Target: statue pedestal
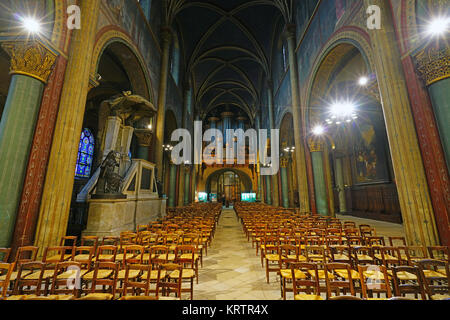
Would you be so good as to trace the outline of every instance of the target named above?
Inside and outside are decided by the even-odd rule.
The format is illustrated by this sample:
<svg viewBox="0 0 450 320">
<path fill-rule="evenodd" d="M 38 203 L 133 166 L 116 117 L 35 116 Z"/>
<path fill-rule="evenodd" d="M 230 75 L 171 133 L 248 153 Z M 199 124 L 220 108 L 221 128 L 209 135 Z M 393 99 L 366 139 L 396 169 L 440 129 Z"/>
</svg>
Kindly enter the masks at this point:
<svg viewBox="0 0 450 320">
<path fill-rule="evenodd" d="M 87 228 L 83 232 L 83 236 L 119 236 L 122 231 L 134 231 L 137 225 L 146 224 L 165 216 L 165 200 L 156 198 L 154 199 L 93 199 L 89 200 L 89 208 Z"/>
</svg>

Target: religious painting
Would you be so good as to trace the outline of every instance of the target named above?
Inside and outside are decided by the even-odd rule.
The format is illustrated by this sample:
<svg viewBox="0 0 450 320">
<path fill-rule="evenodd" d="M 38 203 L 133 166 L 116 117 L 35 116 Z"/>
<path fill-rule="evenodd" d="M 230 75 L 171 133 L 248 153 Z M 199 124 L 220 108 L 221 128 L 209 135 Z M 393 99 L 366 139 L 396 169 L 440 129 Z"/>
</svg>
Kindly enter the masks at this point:
<svg viewBox="0 0 450 320">
<path fill-rule="evenodd" d="M 377 128 L 377 126 L 370 122 L 357 123 L 359 124 L 353 130 L 354 139 L 353 150 L 353 172 L 355 184 L 365 184 L 387 182 L 389 181 L 389 175 L 388 171 L 386 150 L 387 142 L 381 130 L 382 128 Z"/>
</svg>

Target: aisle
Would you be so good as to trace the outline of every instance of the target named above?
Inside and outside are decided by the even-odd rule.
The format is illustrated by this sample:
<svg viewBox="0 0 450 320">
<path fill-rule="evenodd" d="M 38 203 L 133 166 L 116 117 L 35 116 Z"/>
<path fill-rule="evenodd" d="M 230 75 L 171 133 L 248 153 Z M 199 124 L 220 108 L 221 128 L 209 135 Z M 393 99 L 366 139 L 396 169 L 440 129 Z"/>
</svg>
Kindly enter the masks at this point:
<svg viewBox="0 0 450 320">
<path fill-rule="evenodd" d="M 255 255 L 255 249 L 251 248 L 251 243 L 247 241 L 241 225 L 238 221 L 234 210 L 224 210 L 222 214 L 211 246 L 208 250 L 208 256 L 204 258 L 204 266 L 199 271 L 199 284 L 194 286 L 194 300 L 278 300 L 281 298 L 279 281 L 274 273 L 271 273 L 270 285 L 266 283 L 265 270 L 261 266 L 260 257 Z"/>
</svg>

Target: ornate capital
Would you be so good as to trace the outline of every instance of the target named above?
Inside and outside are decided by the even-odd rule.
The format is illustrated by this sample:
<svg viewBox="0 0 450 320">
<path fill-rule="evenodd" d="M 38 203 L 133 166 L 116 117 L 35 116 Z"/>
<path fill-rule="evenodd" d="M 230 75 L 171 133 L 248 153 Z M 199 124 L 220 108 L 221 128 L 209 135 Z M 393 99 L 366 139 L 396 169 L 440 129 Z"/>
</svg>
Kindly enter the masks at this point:
<svg viewBox="0 0 450 320">
<path fill-rule="evenodd" d="M 309 139 L 308 143 L 310 150 L 310 152 L 323 152 L 324 150 L 324 144 L 322 141 L 315 139 Z"/>
<path fill-rule="evenodd" d="M 286 39 L 295 39 L 296 31 L 296 25 L 294 24 L 287 24 L 286 26 L 286 30 L 285 35 L 286 33 Z"/>
<path fill-rule="evenodd" d="M 289 163 L 289 158 L 285 157 L 281 157 L 280 160 L 280 167 L 283 168 L 287 168 Z"/>
<path fill-rule="evenodd" d="M 152 146 L 151 145 L 153 133 L 151 130 L 145 129 L 134 129 L 134 133 L 135 133 L 138 140 L 138 142 L 139 146 L 146 147 Z"/>
<path fill-rule="evenodd" d="M 161 30 L 161 38 L 163 42 L 163 43 L 167 43 L 170 44 L 172 40 L 172 32 L 170 28 L 168 27 L 162 27 Z"/>
<path fill-rule="evenodd" d="M 31 41 L 25 41 L 7 42 L 2 45 L 5 50 L 7 51 L 11 58 L 11 67 L 10 74 L 20 74 L 29 76 L 45 83 L 47 83 L 49 77 L 56 60 L 57 55 L 51 51 L 39 42 L 29 40 Z"/>
<path fill-rule="evenodd" d="M 425 82 L 427 86 L 429 86 L 439 81 L 450 77 L 450 48 L 447 47 L 442 49 L 432 48 L 427 48 L 420 52 L 415 58 L 418 72 Z"/>
</svg>

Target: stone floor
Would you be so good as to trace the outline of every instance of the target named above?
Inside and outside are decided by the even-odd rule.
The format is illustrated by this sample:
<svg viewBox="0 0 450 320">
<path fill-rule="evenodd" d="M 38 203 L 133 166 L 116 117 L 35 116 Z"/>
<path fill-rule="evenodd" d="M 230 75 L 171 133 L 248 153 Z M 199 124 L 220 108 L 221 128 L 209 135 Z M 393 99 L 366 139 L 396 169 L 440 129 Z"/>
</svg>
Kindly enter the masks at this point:
<svg viewBox="0 0 450 320">
<path fill-rule="evenodd" d="M 204 259 L 204 265 L 199 271 L 199 284 L 194 284 L 194 300 L 281 300 L 280 284 L 279 279 L 273 272 L 270 276 L 270 283 L 266 283 L 265 270 L 261 265 L 260 257 L 255 255 L 255 250 L 245 236 L 241 226 L 233 209 L 223 211 L 211 246 L 208 250 L 208 254 Z M 389 236 L 403 236 L 403 230 L 402 225 L 347 216 L 338 216 L 344 221 L 355 221 L 358 225 L 367 223 L 375 227 L 378 235 Z M 287 299 L 293 299 L 292 294 L 288 294 Z"/>
</svg>

